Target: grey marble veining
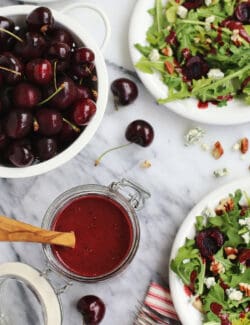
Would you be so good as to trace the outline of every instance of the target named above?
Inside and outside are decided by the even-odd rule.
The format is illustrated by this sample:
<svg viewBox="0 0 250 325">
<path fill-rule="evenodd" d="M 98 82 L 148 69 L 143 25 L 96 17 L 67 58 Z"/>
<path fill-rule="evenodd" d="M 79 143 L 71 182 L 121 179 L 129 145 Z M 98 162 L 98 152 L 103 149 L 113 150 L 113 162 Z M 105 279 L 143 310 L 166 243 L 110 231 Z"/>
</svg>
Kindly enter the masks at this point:
<svg viewBox="0 0 250 325">
<path fill-rule="evenodd" d="M 37 177 L 16 180 L 0 179 L 1 198 L 0 203 L 0 212 L 14 218 L 28 222 L 39 226 L 46 210 L 52 201 L 64 191 L 76 185 L 94 183 L 107 185 L 113 181 L 125 177 L 135 180 L 148 188 L 152 195 L 143 210 L 138 213 L 141 229 L 141 239 L 139 249 L 135 258 L 127 270 L 117 277 L 105 282 L 96 284 L 75 284 L 62 297 L 64 312 L 64 325 L 81 325 L 81 318 L 74 307 L 77 299 L 86 294 L 96 294 L 103 298 L 107 306 L 107 310 L 103 325 L 131 325 L 136 309 L 143 297 L 150 279 L 158 276 L 167 282 L 170 249 L 177 230 L 190 209 L 207 193 L 223 184 L 240 177 L 249 176 L 250 153 L 243 162 L 238 153 L 231 152 L 231 146 L 241 137 L 250 135 L 249 124 L 231 127 L 202 126 L 206 131 L 205 142 L 211 144 L 219 139 L 224 144 L 225 154 L 219 161 L 215 161 L 210 154 L 201 150 L 199 146 L 185 147 L 183 137 L 186 131 L 197 124 L 182 118 L 168 111 L 166 107 L 156 105 L 154 100 L 134 74 L 127 47 L 127 33 L 129 20 L 135 0 L 122 1 L 97 0 L 93 3 L 101 6 L 106 12 L 111 22 L 112 36 L 104 55 L 106 60 L 110 82 L 119 77 L 129 77 L 137 81 L 139 89 L 139 98 L 131 105 L 115 111 L 111 96 L 109 100 L 104 118 L 96 134 L 87 146 L 73 159 L 58 169 Z M 108 148 L 125 143 L 124 131 L 128 123 L 137 118 L 148 120 L 155 128 L 155 140 L 150 147 L 144 148 L 134 145 L 106 156 L 99 167 L 94 167 L 94 161 L 100 153 Z M 44 268 L 45 262 L 40 245 L 16 243 L 1 243 L 0 262 L 15 261 L 22 261 L 40 269 Z M 231 175 L 217 180 L 212 175 L 213 169 L 228 167 Z M 142 169 L 139 164 L 147 159 L 153 166 L 148 169 Z M 68 1 L 61 1 L 50 6 L 57 8 L 62 7 Z M 0 5 L 13 4 L 15 1 L 0 1 Z M 79 19 L 80 13 L 76 13 Z M 116 15 L 111 14 L 115 11 Z"/>
</svg>

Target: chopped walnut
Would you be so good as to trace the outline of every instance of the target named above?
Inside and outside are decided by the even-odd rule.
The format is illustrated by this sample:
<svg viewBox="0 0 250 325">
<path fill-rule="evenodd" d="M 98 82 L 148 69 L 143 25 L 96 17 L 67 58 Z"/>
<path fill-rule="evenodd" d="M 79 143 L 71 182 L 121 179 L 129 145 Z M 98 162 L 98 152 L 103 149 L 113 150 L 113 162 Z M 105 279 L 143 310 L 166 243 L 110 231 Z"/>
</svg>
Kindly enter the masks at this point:
<svg viewBox="0 0 250 325">
<path fill-rule="evenodd" d="M 171 47 L 169 46 L 166 47 L 161 50 L 161 51 L 163 55 L 171 57 L 172 55 L 173 57 L 173 51 Z"/>
<path fill-rule="evenodd" d="M 152 166 L 149 160 L 145 160 L 145 161 L 141 163 L 140 167 L 143 168 L 150 168 Z"/>
<path fill-rule="evenodd" d="M 250 284 L 246 283 L 239 283 L 239 287 L 240 291 L 244 292 L 245 296 L 250 297 Z"/>
<path fill-rule="evenodd" d="M 237 258 L 238 250 L 237 248 L 229 247 L 225 247 L 224 250 L 226 254 L 228 259 L 233 260 L 235 260 Z"/>
<path fill-rule="evenodd" d="M 225 272 L 225 269 L 223 265 L 218 261 L 214 260 L 214 262 L 213 260 L 210 267 L 210 271 L 212 271 L 214 275 L 220 274 Z"/>
<path fill-rule="evenodd" d="M 218 159 L 224 154 L 224 150 L 220 142 L 218 140 L 214 145 L 212 152 L 213 157 L 216 159 Z"/>
<path fill-rule="evenodd" d="M 241 153 L 245 154 L 248 150 L 249 142 L 248 144 L 248 140 L 245 136 L 245 138 L 241 139 L 240 145 L 240 149 Z"/>
<path fill-rule="evenodd" d="M 226 212 L 232 211 L 234 207 L 234 202 L 232 198 L 226 198 L 222 200 L 221 200 L 218 205 L 215 209 L 216 216 L 217 215 L 219 216 Z"/>
</svg>

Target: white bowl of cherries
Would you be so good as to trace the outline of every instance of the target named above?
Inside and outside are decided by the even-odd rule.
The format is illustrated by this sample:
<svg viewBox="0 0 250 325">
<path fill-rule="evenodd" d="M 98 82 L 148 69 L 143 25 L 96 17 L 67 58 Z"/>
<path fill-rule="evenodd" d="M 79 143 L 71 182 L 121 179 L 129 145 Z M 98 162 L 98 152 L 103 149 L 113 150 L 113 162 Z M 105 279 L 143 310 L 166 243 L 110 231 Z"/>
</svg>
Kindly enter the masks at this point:
<svg viewBox="0 0 250 325">
<path fill-rule="evenodd" d="M 90 141 L 97 129 L 102 119 L 106 106 L 108 94 L 108 81 L 106 68 L 103 56 L 95 43 L 80 25 L 64 14 L 47 8 L 24 5 L 1 8 L 0 16 L 0 177 L 13 178 L 27 177 L 44 173 L 58 167 L 72 158 Z"/>
</svg>

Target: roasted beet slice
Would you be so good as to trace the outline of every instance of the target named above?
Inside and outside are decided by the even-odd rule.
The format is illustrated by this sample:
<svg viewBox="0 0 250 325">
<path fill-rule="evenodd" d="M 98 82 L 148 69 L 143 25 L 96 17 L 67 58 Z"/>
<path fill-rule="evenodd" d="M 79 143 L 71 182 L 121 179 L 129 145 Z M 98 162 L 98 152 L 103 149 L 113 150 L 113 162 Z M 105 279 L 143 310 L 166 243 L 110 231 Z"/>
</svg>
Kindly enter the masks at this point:
<svg viewBox="0 0 250 325">
<path fill-rule="evenodd" d="M 187 9 L 189 10 L 198 8 L 202 6 L 204 1 L 202 0 L 186 0 L 182 5 Z"/>
<path fill-rule="evenodd" d="M 206 75 L 209 69 L 207 62 L 201 57 L 199 56 L 191 56 L 187 61 L 184 67 L 183 68 L 183 73 L 189 81 L 190 80 L 195 79 L 197 80 L 201 78 Z"/>
<path fill-rule="evenodd" d="M 239 254 L 239 258 L 238 258 L 240 263 L 243 264 L 244 264 L 248 267 L 250 267 L 250 249 L 245 249 Z"/>
<path fill-rule="evenodd" d="M 198 248 L 202 256 L 205 258 L 211 259 L 214 254 L 221 248 L 224 242 L 224 237 L 223 235 L 218 228 L 211 228 L 198 232 L 195 238 L 195 241 Z"/>
<path fill-rule="evenodd" d="M 236 7 L 235 11 L 235 15 L 236 19 L 243 23 L 250 23 L 250 2 L 242 2 Z"/>
</svg>

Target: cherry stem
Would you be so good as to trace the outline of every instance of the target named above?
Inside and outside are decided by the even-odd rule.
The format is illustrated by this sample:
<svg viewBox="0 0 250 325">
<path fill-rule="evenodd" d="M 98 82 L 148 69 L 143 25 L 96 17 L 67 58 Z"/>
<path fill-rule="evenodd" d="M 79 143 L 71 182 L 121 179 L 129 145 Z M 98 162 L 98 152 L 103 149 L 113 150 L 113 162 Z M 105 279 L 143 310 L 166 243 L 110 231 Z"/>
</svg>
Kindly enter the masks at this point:
<svg viewBox="0 0 250 325">
<path fill-rule="evenodd" d="M 53 93 L 47 98 L 37 104 L 39 106 L 40 106 L 48 102 L 49 101 L 61 91 L 65 88 L 65 83 L 63 83 L 59 86 L 61 87 L 58 87 L 56 91 Z"/>
<path fill-rule="evenodd" d="M 58 89 L 57 85 L 56 72 L 57 64 L 57 60 L 55 60 L 54 63 L 54 86 L 56 91 Z"/>
<path fill-rule="evenodd" d="M 75 125 L 65 118 L 63 118 L 63 121 L 72 127 L 72 128 L 75 132 L 80 133 L 81 129 L 80 131 L 80 128 L 79 128 Z"/>
<path fill-rule="evenodd" d="M 14 74 L 21 76 L 21 72 L 16 71 L 3 66 L 0 66 L 0 70 L 2 70 L 13 73 Z"/>
<path fill-rule="evenodd" d="M 79 81 L 79 85 L 82 85 L 83 81 L 83 79 L 82 77 Z"/>
<path fill-rule="evenodd" d="M 103 157 L 107 154 L 112 151 L 126 147 L 132 144 L 132 142 L 130 142 L 128 143 L 123 145 L 117 146 L 107 150 L 98 157 L 95 161 L 95 166 L 98 166 L 100 163 Z"/>
<path fill-rule="evenodd" d="M 19 42 L 23 42 L 23 40 L 15 34 L 4 28 L 0 28 L 0 31 L 3 32 L 7 33 L 8 34 L 14 38 L 16 38 Z"/>
</svg>

